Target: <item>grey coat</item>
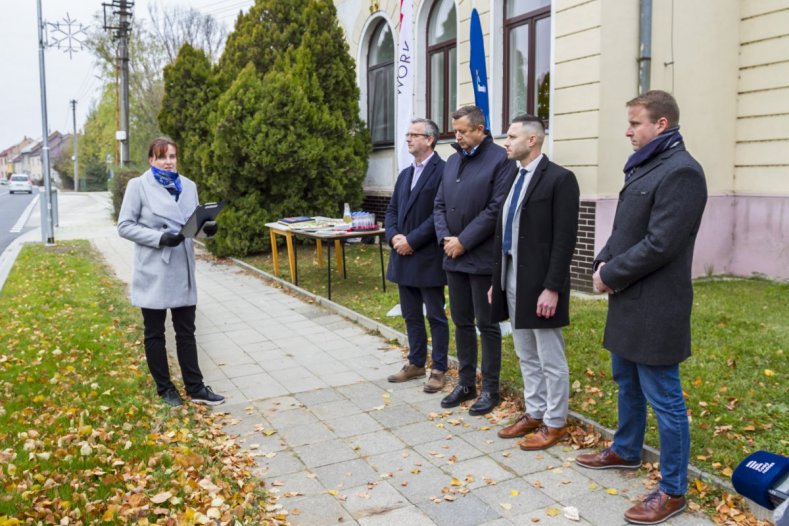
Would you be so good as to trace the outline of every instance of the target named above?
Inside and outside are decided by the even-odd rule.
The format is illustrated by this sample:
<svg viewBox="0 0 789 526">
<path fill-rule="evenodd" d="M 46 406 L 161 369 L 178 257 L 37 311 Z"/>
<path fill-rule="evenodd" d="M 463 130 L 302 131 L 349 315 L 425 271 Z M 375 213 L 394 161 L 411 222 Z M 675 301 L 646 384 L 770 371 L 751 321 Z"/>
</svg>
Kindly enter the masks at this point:
<svg viewBox="0 0 789 526">
<path fill-rule="evenodd" d="M 596 258 L 595 267 L 601 262 L 606 262 L 600 273 L 603 282 L 615 292 L 609 296 L 608 316 L 604 336 L 604 346 L 610 351 L 632 362 L 655 366 L 676 365 L 691 355 L 691 312 L 693 300 L 691 269 L 695 241 L 707 199 L 707 191 L 703 169 L 685 149 L 682 144 L 659 155 L 636 170 L 620 192 L 611 236 Z"/>
<path fill-rule="evenodd" d="M 165 231 L 176 235 L 198 205 L 196 184 L 184 176 L 180 177 L 183 190 L 177 202 L 171 194 L 154 179 L 149 169 L 143 175 L 129 180 L 118 219 L 118 232 L 120 236 L 135 243 L 131 292 L 131 303 L 140 308 L 161 309 L 197 305 L 197 291 L 195 277 L 195 262 L 192 241 L 189 237 L 176 247 L 159 247 L 160 238 Z"/>
</svg>

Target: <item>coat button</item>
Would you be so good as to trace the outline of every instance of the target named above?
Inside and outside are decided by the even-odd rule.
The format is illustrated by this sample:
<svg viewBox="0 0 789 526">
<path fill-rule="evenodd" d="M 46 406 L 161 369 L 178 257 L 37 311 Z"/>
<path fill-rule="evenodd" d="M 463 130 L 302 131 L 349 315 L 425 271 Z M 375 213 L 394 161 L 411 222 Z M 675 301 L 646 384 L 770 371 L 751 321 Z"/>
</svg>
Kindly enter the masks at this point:
<svg viewBox="0 0 789 526">
<path fill-rule="evenodd" d="M 163 229 L 167 229 L 167 225 L 165 224 L 164 224 L 160 227 Z"/>
</svg>

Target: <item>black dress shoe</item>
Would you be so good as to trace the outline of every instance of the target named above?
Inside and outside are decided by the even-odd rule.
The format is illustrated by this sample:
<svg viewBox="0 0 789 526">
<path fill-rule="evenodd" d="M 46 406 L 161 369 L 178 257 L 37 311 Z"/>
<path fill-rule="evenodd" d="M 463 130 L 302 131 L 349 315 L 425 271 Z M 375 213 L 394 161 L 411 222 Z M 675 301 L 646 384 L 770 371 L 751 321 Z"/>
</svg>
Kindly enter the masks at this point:
<svg viewBox="0 0 789 526">
<path fill-rule="evenodd" d="M 441 408 L 451 408 L 459 406 L 463 402 L 474 399 L 477 396 L 475 387 L 469 387 L 461 385 L 457 385 L 451 393 L 442 399 L 441 404 Z"/>
<path fill-rule="evenodd" d="M 486 414 L 492 411 L 500 402 L 500 397 L 498 393 L 494 393 L 483 391 L 475 402 L 469 409 L 469 414 L 472 416 L 477 416 Z"/>
</svg>

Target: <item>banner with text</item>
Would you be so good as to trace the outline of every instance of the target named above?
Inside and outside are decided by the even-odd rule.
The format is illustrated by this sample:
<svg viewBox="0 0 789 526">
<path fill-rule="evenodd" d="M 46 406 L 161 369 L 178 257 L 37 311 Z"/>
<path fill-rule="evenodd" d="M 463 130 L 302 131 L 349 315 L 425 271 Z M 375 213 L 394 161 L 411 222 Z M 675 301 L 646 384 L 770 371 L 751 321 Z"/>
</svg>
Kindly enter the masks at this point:
<svg viewBox="0 0 789 526">
<path fill-rule="evenodd" d="M 409 154 L 405 140 L 405 135 L 409 128 L 413 113 L 413 41 L 412 33 L 413 19 L 413 0 L 400 0 L 400 19 L 397 70 L 397 96 L 396 100 L 397 106 L 397 114 L 395 136 L 395 142 L 397 154 L 398 170 L 402 170 L 411 165 L 413 157 Z"/>
</svg>

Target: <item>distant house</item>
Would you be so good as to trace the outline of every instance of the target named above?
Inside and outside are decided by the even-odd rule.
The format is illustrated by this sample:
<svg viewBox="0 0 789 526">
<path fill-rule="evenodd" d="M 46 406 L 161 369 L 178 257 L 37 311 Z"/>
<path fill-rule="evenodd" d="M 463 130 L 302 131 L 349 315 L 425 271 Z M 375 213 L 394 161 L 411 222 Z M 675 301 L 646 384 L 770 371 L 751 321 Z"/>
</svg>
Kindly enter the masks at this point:
<svg viewBox="0 0 789 526">
<path fill-rule="evenodd" d="M 25 148 L 33 142 L 32 138 L 24 137 L 22 141 L 0 152 L 0 178 L 7 179 L 14 171 L 13 159 Z"/>
<path fill-rule="evenodd" d="M 12 159 L 14 173 L 24 173 L 29 175 L 33 183 L 40 185 L 44 184 L 43 167 L 42 157 L 43 141 L 32 142 L 18 152 L 19 153 Z M 53 168 L 54 163 L 62 154 L 64 149 L 70 145 L 71 134 L 64 135 L 57 131 L 50 133 L 48 139 L 50 175 L 52 184 L 57 187 L 60 186 L 61 180 L 60 174 Z"/>
<path fill-rule="evenodd" d="M 581 221 L 571 277 L 575 288 L 591 290 L 591 260 L 609 237 L 623 179 L 622 167 L 631 150 L 626 137 L 625 102 L 644 89 L 662 89 L 674 93 L 681 107 L 682 133 L 690 151 L 704 167 L 710 195 L 696 245 L 693 274 L 720 273 L 741 275 L 760 274 L 789 279 L 789 40 L 789 0 L 711 0 L 651 2 L 591 0 L 333 0 L 352 56 L 356 61 L 361 110 L 372 136 L 373 148 L 364 185 L 365 209 L 379 213 L 385 209 L 398 172 L 397 151 L 405 139 L 396 135 L 398 81 L 402 72 L 414 72 L 413 116 L 428 117 L 438 123 L 441 133 L 437 151 L 445 158 L 454 152 L 450 112 L 475 100 L 470 64 L 472 7 L 478 10 L 482 27 L 490 109 L 490 133 L 501 144 L 512 117 L 521 112 L 534 113 L 547 121 L 549 131 L 544 150 L 553 160 L 574 171 L 581 187 Z M 412 43 L 400 64 L 401 6 L 412 6 Z"/>
</svg>

